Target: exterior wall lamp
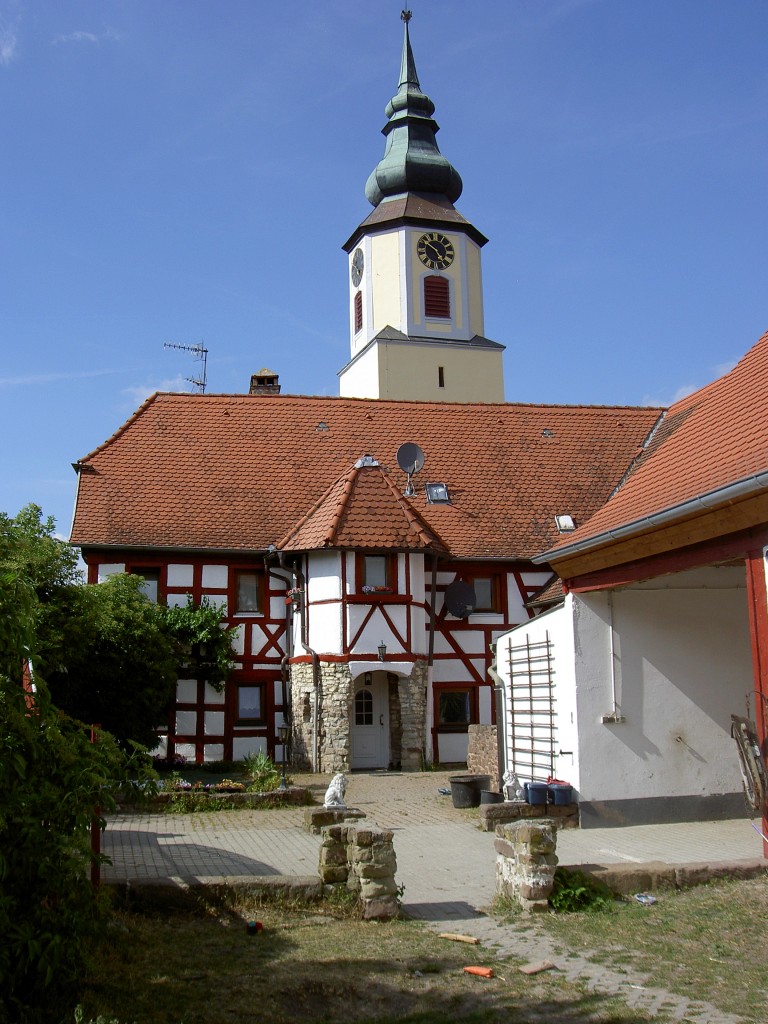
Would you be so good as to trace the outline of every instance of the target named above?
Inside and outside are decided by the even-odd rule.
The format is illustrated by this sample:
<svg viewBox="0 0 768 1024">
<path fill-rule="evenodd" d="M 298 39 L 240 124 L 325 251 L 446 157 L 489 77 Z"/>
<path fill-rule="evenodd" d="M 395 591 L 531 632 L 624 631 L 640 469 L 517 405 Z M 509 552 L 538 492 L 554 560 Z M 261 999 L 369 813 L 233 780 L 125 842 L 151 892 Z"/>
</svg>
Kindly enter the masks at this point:
<svg viewBox="0 0 768 1024">
<path fill-rule="evenodd" d="M 289 735 L 289 726 L 286 724 L 280 724 L 277 729 L 278 734 L 282 747 L 281 770 L 281 779 L 279 787 L 280 790 L 287 790 L 286 770 L 285 772 L 287 756 L 287 742 Z"/>
<path fill-rule="evenodd" d="M 378 645 L 378 657 L 379 661 L 383 662 L 385 660 L 387 651 L 386 645 L 383 642 Z"/>
</svg>

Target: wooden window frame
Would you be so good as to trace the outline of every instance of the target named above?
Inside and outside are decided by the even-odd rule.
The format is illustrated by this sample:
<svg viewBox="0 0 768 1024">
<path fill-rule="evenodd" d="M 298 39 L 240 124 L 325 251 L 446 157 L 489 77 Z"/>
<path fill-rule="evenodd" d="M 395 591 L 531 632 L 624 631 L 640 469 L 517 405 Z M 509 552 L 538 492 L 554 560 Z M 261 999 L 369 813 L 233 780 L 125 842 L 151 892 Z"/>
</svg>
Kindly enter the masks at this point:
<svg viewBox="0 0 768 1024">
<path fill-rule="evenodd" d="M 439 733 L 467 733 L 469 725 L 478 723 L 478 714 L 477 687 L 463 684 L 441 686 L 435 689 L 435 718 L 436 728 Z M 441 698 L 453 694 L 467 694 L 469 715 L 467 721 L 462 723 L 449 723 L 441 720 Z"/>
<path fill-rule="evenodd" d="M 268 723 L 267 694 L 267 682 L 251 680 L 243 680 L 235 682 L 234 691 L 235 706 L 234 711 L 234 726 L 266 727 Z M 257 689 L 261 691 L 260 703 L 261 707 L 261 715 L 257 717 L 245 717 L 240 714 L 240 691 L 245 688 Z"/>
<path fill-rule="evenodd" d="M 355 552 L 355 586 L 356 594 L 367 599 L 374 599 L 378 597 L 397 593 L 397 555 L 389 553 L 372 551 L 368 552 Z M 365 570 L 366 566 L 365 559 L 370 557 L 381 558 L 385 560 L 385 589 L 366 593 L 363 589 L 366 584 Z"/>
<path fill-rule="evenodd" d="M 128 563 L 125 569 L 127 574 L 142 576 L 146 579 L 156 579 L 157 585 L 157 595 L 155 600 L 146 595 L 151 602 L 160 605 L 165 604 L 166 597 L 165 592 L 164 565 L 158 564 Z"/>
<path fill-rule="evenodd" d="M 373 725 L 373 698 L 370 689 L 364 688 L 359 688 L 355 694 L 353 711 L 354 719 L 354 724 L 361 726 Z M 370 717 L 370 721 L 364 720 Z M 363 721 L 358 720 L 362 717 Z"/>
<path fill-rule="evenodd" d="M 355 294 L 353 302 L 354 314 L 354 333 L 357 334 L 362 330 L 363 324 L 363 314 L 362 293 L 359 289 Z"/>
<path fill-rule="evenodd" d="M 502 596 L 501 573 L 488 572 L 490 573 L 477 573 L 468 578 L 474 589 L 477 580 L 489 580 L 491 592 L 491 607 L 486 607 L 475 606 L 474 613 L 501 614 L 503 610 L 502 603 Z M 474 594 L 478 595 L 476 589 Z"/>
<path fill-rule="evenodd" d="M 266 575 L 260 567 L 252 566 L 241 566 L 232 568 L 231 578 L 232 580 L 230 598 L 227 606 L 233 610 L 229 613 L 236 617 L 258 616 L 265 617 L 267 613 L 267 605 L 268 597 L 266 583 Z M 239 580 L 242 575 L 252 575 L 256 577 L 258 601 L 258 610 L 241 610 L 238 603 L 239 597 Z"/>
<path fill-rule="evenodd" d="M 447 277 L 436 275 L 426 275 L 423 280 L 424 315 L 426 319 L 432 319 L 451 320 L 451 297 L 450 282 Z"/>
</svg>

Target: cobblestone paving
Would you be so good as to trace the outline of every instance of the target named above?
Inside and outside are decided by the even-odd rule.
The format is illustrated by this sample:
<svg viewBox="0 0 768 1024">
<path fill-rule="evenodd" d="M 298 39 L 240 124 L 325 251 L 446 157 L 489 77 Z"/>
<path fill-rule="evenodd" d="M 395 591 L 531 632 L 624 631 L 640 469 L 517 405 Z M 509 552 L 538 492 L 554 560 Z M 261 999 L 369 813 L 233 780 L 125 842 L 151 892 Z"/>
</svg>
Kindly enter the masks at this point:
<svg viewBox="0 0 768 1024">
<path fill-rule="evenodd" d="M 499 954 L 529 961 L 551 958 L 567 978 L 602 993 L 622 996 L 629 1005 L 669 1021 L 694 1024 L 739 1024 L 740 1018 L 668 992 L 643 988 L 642 979 L 615 972 L 571 952 L 562 954 L 534 920 L 524 926 L 499 924 L 481 911 L 493 901 L 495 882 L 494 836 L 478 829 L 476 812 L 454 808 L 448 791 L 451 772 L 412 773 L 379 772 L 349 776 L 346 798 L 348 806 L 363 810 L 371 822 L 393 830 L 398 865 L 397 880 L 404 885 L 403 910 L 438 931 L 458 931 L 474 935 Z M 114 863 L 102 869 L 104 881 L 164 882 L 189 883 L 242 879 L 256 875 L 316 875 L 320 839 L 304 830 L 304 807 L 267 810 L 210 813 L 117 815 L 109 819 L 102 847 Z M 559 832 L 558 853 L 562 865 L 632 863 L 654 860 L 670 863 L 755 861 L 762 856 L 762 843 L 746 819 L 724 822 Z M 293 776 L 297 785 L 308 786 L 320 803 L 330 780 L 328 776 Z"/>
</svg>

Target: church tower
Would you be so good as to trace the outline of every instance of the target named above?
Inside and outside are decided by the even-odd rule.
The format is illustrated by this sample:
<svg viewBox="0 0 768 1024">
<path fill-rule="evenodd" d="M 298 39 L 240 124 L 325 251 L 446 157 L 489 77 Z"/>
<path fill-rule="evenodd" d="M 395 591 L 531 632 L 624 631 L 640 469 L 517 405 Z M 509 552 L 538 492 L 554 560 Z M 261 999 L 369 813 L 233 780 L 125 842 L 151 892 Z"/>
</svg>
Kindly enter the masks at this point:
<svg viewBox="0 0 768 1024">
<path fill-rule="evenodd" d="M 435 136 L 438 130 L 432 101 L 420 88 L 409 36 L 410 11 L 403 11 L 404 39 L 398 91 L 384 110 L 389 120 L 383 130 L 386 140 L 384 156 L 368 179 L 365 195 L 374 208 L 343 246 L 349 257 L 350 360 L 340 372 L 340 394 L 345 397 L 467 402 L 504 402 L 502 346 L 484 337 L 481 249 L 488 240 L 453 207 L 462 192 L 461 177 L 439 150 Z"/>
</svg>

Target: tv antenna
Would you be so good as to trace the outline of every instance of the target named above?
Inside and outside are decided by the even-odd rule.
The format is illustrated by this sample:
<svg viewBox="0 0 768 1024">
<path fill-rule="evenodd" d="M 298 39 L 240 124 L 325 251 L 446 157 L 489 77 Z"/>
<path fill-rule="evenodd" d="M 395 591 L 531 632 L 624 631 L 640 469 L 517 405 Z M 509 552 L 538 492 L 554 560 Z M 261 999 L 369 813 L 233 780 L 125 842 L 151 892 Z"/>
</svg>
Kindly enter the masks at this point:
<svg viewBox="0 0 768 1024">
<path fill-rule="evenodd" d="M 165 342 L 163 348 L 181 350 L 191 352 L 202 365 L 200 374 L 196 377 L 185 377 L 184 379 L 190 383 L 197 389 L 198 393 L 204 394 L 207 382 L 207 360 L 208 350 L 202 343 L 195 345 L 187 345 Z"/>
<path fill-rule="evenodd" d="M 413 497 L 415 494 L 415 489 L 412 482 L 412 476 L 419 472 L 423 467 L 425 460 L 425 455 L 419 445 L 410 442 L 406 442 L 399 447 L 396 454 L 397 463 L 401 470 L 407 474 L 407 480 L 405 489 L 403 495 L 407 497 Z"/>
</svg>

